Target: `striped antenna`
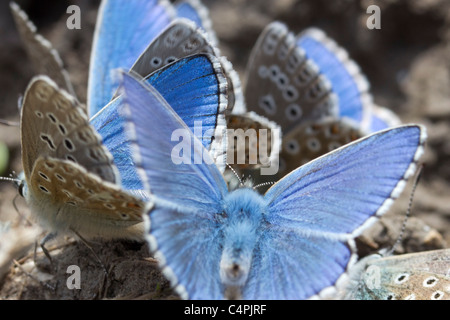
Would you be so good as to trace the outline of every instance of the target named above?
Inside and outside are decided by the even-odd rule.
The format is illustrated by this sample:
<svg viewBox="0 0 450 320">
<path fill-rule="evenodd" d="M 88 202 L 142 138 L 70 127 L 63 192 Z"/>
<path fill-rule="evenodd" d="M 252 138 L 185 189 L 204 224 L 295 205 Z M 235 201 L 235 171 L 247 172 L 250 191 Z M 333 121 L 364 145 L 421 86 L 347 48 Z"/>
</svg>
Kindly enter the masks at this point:
<svg viewBox="0 0 450 320">
<path fill-rule="evenodd" d="M 255 190 L 260 187 L 268 185 L 272 185 L 276 182 L 265 182 L 260 184 L 259 184 L 253 187 L 253 190 Z"/>
<path fill-rule="evenodd" d="M 245 185 L 244 184 L 242 180 L 238 175 L 236 171 L 232 168 L 230 164 L 226 163 L 226 164 L 228 167 L 234 174 L 237 178 L 239 180 L 240 184 L 241 187 Z"/>
</svg>

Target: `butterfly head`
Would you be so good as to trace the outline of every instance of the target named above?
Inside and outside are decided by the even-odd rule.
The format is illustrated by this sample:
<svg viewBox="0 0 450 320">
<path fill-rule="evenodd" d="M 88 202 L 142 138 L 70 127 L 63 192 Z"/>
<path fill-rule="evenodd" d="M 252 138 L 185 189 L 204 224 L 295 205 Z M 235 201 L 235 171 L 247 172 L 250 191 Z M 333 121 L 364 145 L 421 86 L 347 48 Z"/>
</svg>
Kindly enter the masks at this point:
<svg viewBox="0 0 450 320">
<path fill-rule="evenodd" d="M 16 187 L 17 187 L 19 195 L 23 197 L 27 194 L 28 188 L 25 180 L 24 173 L 25 172 L 21 172 L 18 176 L 16 180 L 14 182 Z"/>
<path fill-rule="evenodd" d="M 265 205 L 264 198 L 251 188 L 240 188 L 230 193 L 224 199 L 223 207 L 224 209 L 218 220 L 224 239 L 220 264 L 220 272 L 222 283 L 226 286 L 240 286 L 244 285 L 248 277 L 252 260 L 254 248 L 259 238 L 263 221 L 263 216 Z"/>
<path fill-rule="evenodd" d="M 18 189 L 18 192 L 23 198 L 26 193 L 27 189 L 26 184 L 24 173 L 25 172 L 21 172 L 18 176 L 14 173 L 11 174 L 10 177 L 0 177 L 0 180 L 13 182 L 17 189 Z"/>
</svg>

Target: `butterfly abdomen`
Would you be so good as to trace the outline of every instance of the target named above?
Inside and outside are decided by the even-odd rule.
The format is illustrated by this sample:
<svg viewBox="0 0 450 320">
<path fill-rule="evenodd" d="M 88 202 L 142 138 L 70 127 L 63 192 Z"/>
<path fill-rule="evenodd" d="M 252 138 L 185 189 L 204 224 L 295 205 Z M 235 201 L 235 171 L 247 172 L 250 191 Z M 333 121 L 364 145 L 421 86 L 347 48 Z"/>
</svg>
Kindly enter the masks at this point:
<svg viewBox="0 0 450 320">
<path fill-rule="evenodd" d="M 252 189 L 246 188 L 242 188 L 229 193 L 224 199 L 224 210 L 221 221 L 221 226 L 223 237 L 223 245 L 222 254 L 220 262 L 220 272 L 222 283 L 227 287 L 243 286 L 245 283 L 249 274 L 255 247 L 258 241 L 263 220 L 263 214 L 265 210 L 265 203 L 262 196 Z"/>
</svg>

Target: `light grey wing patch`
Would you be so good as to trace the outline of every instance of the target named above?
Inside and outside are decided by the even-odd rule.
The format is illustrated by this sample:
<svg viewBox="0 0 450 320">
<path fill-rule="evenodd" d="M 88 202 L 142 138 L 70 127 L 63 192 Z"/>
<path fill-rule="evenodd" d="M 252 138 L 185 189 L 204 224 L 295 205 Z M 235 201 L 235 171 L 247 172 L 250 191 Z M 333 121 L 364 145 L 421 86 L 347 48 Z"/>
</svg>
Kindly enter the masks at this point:
<svg viewBox="0 0 450 320">
<path fill-rule="evenodd" d="M 177 60 L 194 54 L 203 53 L 207 53 L 219 56 L 218 50 L 210 44 L 204 31 L 197 27 L 194 22 L 186 19 L 176 19 L 149 45 L 132 66 L 131 71 L 145 77 L 152 73 L 158 69 Z"/>
</svg>

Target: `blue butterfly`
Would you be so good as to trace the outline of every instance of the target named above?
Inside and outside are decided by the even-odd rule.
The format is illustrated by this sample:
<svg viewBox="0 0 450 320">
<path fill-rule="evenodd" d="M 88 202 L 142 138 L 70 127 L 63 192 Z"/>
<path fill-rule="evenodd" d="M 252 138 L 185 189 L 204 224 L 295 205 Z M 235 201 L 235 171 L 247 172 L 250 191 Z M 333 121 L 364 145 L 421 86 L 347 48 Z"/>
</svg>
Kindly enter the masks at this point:
<svg viewBox="0 0 450 320">
<path fill-rule="evenodd" d="M 120 68 L 129 70 L 151 42 L 173 21 L 178 17 L 187 17 L 206 30 L 210 39 L 215 37 L 210 27 L 211 23 L 208 18 L 208 11 L 197 1 L 183 1 L 175 8 L 167 0 L 138 0 L 132 1 L 110 0 L 103 0 L 99 8 L 90 61 L 88 92 L 88 104 L 89 116 L 93 116 L 109 102 L 113 96 L 116 88 L 111 71 Z"/>
<path fill-rule="evenodd" d="M 171 156 L 176 141 L 170 141 L 174 130 L 191 131 L 155 89 L 134 79 L 131 75 L 123 74 L 122 93 L 126 102 L 128 132 L 133 141 L 133 156 L 146 190 L 151 190 L 154 207 L 147 215 L 147 240 L 159 261 L 162 271 L 182 298 L 201 299 L 241 298 L 248 299 L 300 299 L 329 296 L 335 292 L 334 287 L 349 265 L 355 261 L 354 238 L 386 211 L 404 188 L 407 179 L 413 175 L 426 138 L 425 129 L 419 125 L 407 125 L 379 132 L 338 149 L 295 170 L 273 186 L 262 196 L 253 189 L 243 187 L 229 192 L 220 172 L 200 142 L 191 134 L 191 147 L 190 160 L 176 165 Z M 152 113 L 144 112 L 147 105 L 152 105 Z M 200 156 L 205 160 L 200 164 L 193 164 Z"/>
<path fill-rule="evenodd" d="M 144 198 L 148 198 L 132 161 L 130 143 L 124 132 L 122 112 L 123 98 L 114 94 L 117 84 L 111 74 L 115 68 L 123 68 L 139 75 L 148 83 L 155 87 L 193 131 L 195 121 L 202 121 L 202 129 L 197 135 L 217 163 L 224 163 L 224 142 L 220 135 L 225 124 L 225 110 L 233 107 L 229 94 L 239 95 L 238 90 L 240 86 L 229 63 L 208 40 L 213 31 L 203 32 L 209 24 L 206 10 L 197 1 L 187 1 L 178 3 L 179 15 L 174 8 L 164 1 L 105 1 L 101 4 L 91 59 L 91 65 L 89 85 L 89 112 L 92 117 L 90 122 L 103 139 L 103 143 L 111 153 L 119 171 L 123 188 Z M 200 26 L 186 19 L 177 18 L 177 16 L 186 16 L 196 21 Z M 192 17 L 196 9 L 199 13 L 197 18 Z M 233 92 L 229 87 L 233 80 L 232 87 L 237 89 Z M 189 14 L 182 8 L 191 8 Z"/>
<path fill-rule="evenodd" d="M 263 114 L 282 125 L 284 134 L 290 132 L 293 128 L 310 123 L 317 123 L 330 119 L 348 119 L 365 134 L 400 124 L 399 119 L 387 109 L 376 106 L 369 91 L 370 85 L 358 66 L 349 56 L 347 51 L 330 38 L 321 30 L 314 28 L 309 28 L 296 36 L 282 23 L 275 21 L 267 26 L 263 31 L 253 49 L 247 66 L 245 98 L 250 109 Z"/>
<path fill-rule="evenodd" d="M 405 254 L 394 256 L 385 256 L 382 254 L 373 254 L 362 259 L 349 270 L 349 279 L 348 283 L 340 294 L 342 299 L 357 300 L 450 300 L 450 249 L 437 250 L 420 252 Z"/>
<path fill-rule="evenodd" d="M 118 1 L 104 0 L 100 6 L 92 53 L 89 80 L 88 112 L 91 117 L 90 123 L 101 136 L 103 144 L 111 152 L 120 175 L 122 187 L 143 198 L 147 198 L 133 164 L 131 157 L 129 141 L 124 132 L 121 112 L 123 99 L 114 95 L 117 85 L 112 75 L 115 68 L 122 68 L 138 74 L 155 87 L 188 124 L 193 130 L 195 121 L 202 121 L 202 129 L 198 136 L 218 163 L 224 163 L 223 141 L 220 136 L 221 127 L 225 126 L 225 109 L 231 109 L 242 100 L 239 80 L 231 65 L 208 40 L 214 32 L 207 28 L 210 24 L 206 9 L 197 1 L 191 0 L 179 2 L 177 6 L 179 13 L 177 14 L 175 8 L 164 0 L 152 1 Z M 32 51 L 51 58 L 44 59 L 43 68 L 54 79 L 64 79 L 65 72 L 61 66 L 47 65 L 45 61 L 53 62 L 54 50 L 49 50 L 49 45 L 42 44 L 41 37 L 36 35 L 25 15 L 16 5 L 11 5 L 20 30 L 25 30 L 25 43 L 31 43 Z M 176 17 L 185 16 L 196 21 L 200 26 L 189 20 Z M 201 53 L 206 54 L 202 56 L 194 56 Z M 211 129 L 216 131 L 213 136 Z M 37 60 L 42 63 L 42 58 Z M 195 18 L 196 9 L 198 13 Z"/>
<path fill-rule="evenodd" d="M 93 116 L 111 100 L 115 90 L 113 80 L 111 76 L 111 70 L 119 68 L 129 69 L 151 41 L 171 22 L 175 15 L 173 8 L 166 1 L 153 0 L 125 1 L 103 0 L 99 9 L 91 54 L 88 87 L 88 103 L 89 115 Z"/>
<path fill-rule="evenodd" d="M 256 171 L 252 176 L 259 182 L 278 180 L 299 166 L 328 152 L 368 134 L 400 124 L 400 120 L 390 110 L 374 105 L 369 89 L 369 83 L 356 63 L 351 59 L 346 51 L 331 39 L 327 37 L 323 31 L 313 28 L 308 29 L 296 36 L 283 23 L 273 22 L 263 30 L 253 49 L 247 66 L 246 77 L 245 99 L 250 110 L 264 115 L 281 126 L 283 134 L 279 163 L 279 170 L 276 176 L 258 176 Z"/>
<path fill-rule="evenodd" d="M 141 201 L 133 196 L 148 198 L 132 161 L 130 141 L 123 130 L 124 120 L 121 114 L 123 98 L 119 96 L 101 110 L 89 121 L 85 116 L 84 107 L 47 77 L 38 77 L 32 81 L 25 95 L 22 120 L 23 183 L 19 190 L 44 224 L 53 232 L 43 240 L 42 245 L 58 232 L 72 229 L 86 236 L 124 237 L 138 239 L 142 237 Z M 216 57 L 217 53 L 194 24 L 188 21 L 176 19 L 165 28 L 155 20 L 153 29 L 160 34 L 148 42 L 142 55 L 134 57 L 135 64 L 153 53 L 166 54 L 169 50 L 172 56 L 177 48 L 176 62 L 166 61 L 153 70 L 141 68 L 143 80 L 156 87 L 159 91 L 191 126 L 199 119 L 204 125 L 198 135 L 216 160 L 224 155 L 218 128 L 225 125 L 224 110 L 228 107 L 226 78 L 222 66 L 223 61 Z M 58 79 L 66 86 L 61 67 L 52 62 L 59 61 L 51 48 L 35 34 L 35 29 L 17 5 L 11 6 L 20 28 L 28 37 L 39 56 L 50 56 L 53 60 L 44 59 L 43 70 Z M 164 1 L 146 3 L 151 7 L 138 7 L 137 2 L 103 1 L 100 11 L 100 17 L 113 19 L 126 17 L 145 18 L 139 10 L 146 9 L 159 10 L 163 7 L 170 11 Z M 100 19 L 104 26 L 100 27 L 93 53 L 93 60 L 123 42 L 124 30 L 131 26 L 118 23 L 114 19 L 108 22 L 114 26 L 108 27 L 104 20 Z M 109 67 L 131 61 L 122 53 L 134 55 L 135 50 L 117 52 L 102 63 L 102 74 L 110 73 Z M 108 90 L 100 86 L 98 95 L 109 94 L 114 86 L 112 79 L 108 75 Z M 74 106 L 72 111 L 60 111 L 61 106 Z M 175 48 L 158 46 L 158 42 L 168 45 L 173 44 Z M 137 25 L 148 25 L 142 21 L 132 20 Z M 55 209 L 49 210 L 49 203 L 56 205 Z M 199 52 L 208 52 L 202 55 L 191 55 Z M 145 34 L 150 28 L 138 31 Z M 28 124 L 38 121 L 38 126 Z"/>
<path fill-rule="evenodd" d="M 143 80 L 154 87 L 184 120 L 193 132 L 195 123 L 199 121 L 203 124 L 197 137 L 202 140 L 203 146 L 209 151 L 217 163 L 224 163 L 225 152 L 223 148 L 222 131 L 225 126 L 225 117 L 224 112 L 227 105 L 225 78 L 218 59 L 214 55 L 200 54 L 181 59 L 168 66 L 153 73 Z M 124 105 L 123 96 L 119 96 L 110 103 L 91 119 L 91 124 L 102 137 L 104 146 L 111 152 L 122 179 L 122 188 L 136 193 L 144 198 L 147 198 L 141 179 L 137 173 L 132 158 L 132 150 L 129 138 L 124 131 L 125 120 L 122 114 Z M 148 107 L 140 112 L 152 115 L 153 108 Z M 155 135 L 155 139 L 159 136 Z"/>
</svg>

